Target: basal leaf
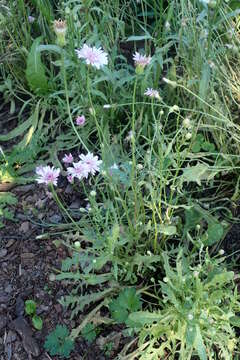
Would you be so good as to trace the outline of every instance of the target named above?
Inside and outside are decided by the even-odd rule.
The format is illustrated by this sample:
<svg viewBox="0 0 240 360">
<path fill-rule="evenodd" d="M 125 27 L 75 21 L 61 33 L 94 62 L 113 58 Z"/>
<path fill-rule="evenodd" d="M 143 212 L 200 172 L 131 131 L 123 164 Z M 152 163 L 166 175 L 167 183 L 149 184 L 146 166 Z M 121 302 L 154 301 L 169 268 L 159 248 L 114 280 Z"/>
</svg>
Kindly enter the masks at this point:
<svg viewBox="0 0 240 360">
<path fill-rule="evenodd" d="M 43 94 L 47 92 L 48 90 L 48 83 L 47 78 L 45 72 L 45 68 L 41 60 L 41 55 L 39 50 L 38 47 L 40 43 L 42 37 L 38 37 L 40 38 L 35 39 L 32 45 L 27 59 L 26 78 L 28 82 L 28 84 L 32 91 L 33 91 L 38 94 Z"/>
</svg>

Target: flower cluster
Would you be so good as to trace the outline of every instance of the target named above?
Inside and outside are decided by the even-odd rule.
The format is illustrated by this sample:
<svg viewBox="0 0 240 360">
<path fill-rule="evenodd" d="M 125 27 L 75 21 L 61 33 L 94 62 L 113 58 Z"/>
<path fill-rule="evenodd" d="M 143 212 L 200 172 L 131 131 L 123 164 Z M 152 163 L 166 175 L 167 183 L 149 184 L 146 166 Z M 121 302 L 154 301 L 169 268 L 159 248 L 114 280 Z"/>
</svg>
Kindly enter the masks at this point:
<svg viewBox="0 0 240 360">
<path fill-rule="evenodd" d="M 71 184 L 74 180 L 74 178 L 81 180 L 85 178 L 87 179 L 90 174 L 94 175 L 100 171 L 100 166 L 103 160 L 99 160 L 97 155 L 96 157 L 91 153 L 87 153 L 86 155 L 82 154 L 79 156 L 81 161 L 75 162 L 71 153 L 64 155 L 63 159 L 62 159 L 65 164 L 72 164 L 72 166 L 67 168 L 68 180 Z M 36 168 L 36 174 L 37 176 L 36 181 L 40 184 L 50 185 L 51 184 L 57 186 L 57 183 L 60 172 L 61 169 L 48 166 L 40 166 Z"/>
<path fill-rule="evenodd" d="M 73 162 L 73 166 L 67 168 L 68 175 L 68 179 L 71 183 L 75 177 L 80 180 L 81 180 L 85 178 L 88 178 L 89 174 L 95 175 L 98 171 L 99 173 L 101 162 L 103 161 L 98 159 L 98 156 L 95 156 L 91 153 L 85 154 L 87 155 L 82 154 L 78 157 L 80 157 L 80 161 L 76 162 Z"/>
</svg>

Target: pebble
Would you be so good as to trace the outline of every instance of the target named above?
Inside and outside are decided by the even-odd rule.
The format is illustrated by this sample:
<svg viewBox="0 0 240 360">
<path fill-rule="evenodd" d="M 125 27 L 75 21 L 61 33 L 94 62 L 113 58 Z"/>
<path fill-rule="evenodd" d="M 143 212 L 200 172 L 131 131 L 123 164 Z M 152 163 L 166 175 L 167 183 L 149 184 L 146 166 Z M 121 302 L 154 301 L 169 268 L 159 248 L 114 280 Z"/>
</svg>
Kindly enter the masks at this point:
<svg viewBox="0 0 240 360">
<path fill-rule="evenodd" d="M 7 250 L 4 248 L 0 250 L 0 258 L 2 258 L 6 256 L 7 254 Z"/>
<path fill-rule="evenodd" d="M 22 223 L 19 229 L 19 231 L 25 233 L 29 231 L 30 227 L 30 223 L 27 221 L 26 221 Z"/>
<path fill-rule="evenodd" d="M 11 284 L 10 285 L 9 283 L 5 289 L 6 294 L 7 293 L 11 293 L 13 289 L 13 288 Z"/>
<path fill-rule="evenodd" d="M 15 239 L 11 239 L 7 242 L 6 247 L 7 248 L 8 248 L 12 246 L 15 242 Z"/>
</svg>

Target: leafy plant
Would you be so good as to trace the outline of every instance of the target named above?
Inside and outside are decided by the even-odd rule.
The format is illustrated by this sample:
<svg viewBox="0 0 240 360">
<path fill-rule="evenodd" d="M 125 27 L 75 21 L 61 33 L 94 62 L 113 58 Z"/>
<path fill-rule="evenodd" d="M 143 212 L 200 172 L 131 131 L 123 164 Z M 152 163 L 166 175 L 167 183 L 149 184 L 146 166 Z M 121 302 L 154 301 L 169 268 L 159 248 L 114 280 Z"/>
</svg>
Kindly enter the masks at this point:
<svg viewBox="0 0 240 360">
<path fill-rule="evenodd" d="M 43 94 L 47 92 L 48 88 L 48 83 L 47 78 L 45 72 L 45 67 L 42 62 L 41 59 L 41 54 L 38 48 L 40 44 L 42 38 L 40 37 L 36 39 L 35 39 L 32 45 L 27 59 L 26 78 L 31 89 L 32 90 L 38 94 Z"/>
<path fill-rule="evenodd" d="M 30 316 L 32 321 L 32 323 L 35 329 L 40 330 L 41 330 L 43 325 L 43 321 L 42 321 L 41 317 L 36 314 L 37 306 L 36 302 L 32 300 L 26 300 L 25 303 L 25 310 L 26 314 Z"/>
<path fill-rule="evenodd" d="M 14 221 L 14 214 L 12 210 L 10 208 L 9 210 L 9 206 L 14 205 L 16 205 L 18 201 L 15 195 L 14 195 L 9 192 L 0 192 L 0 228 L 4 227 L 3 220 L 5 219 L 9 220 Z"/>
<path fill-rule="evenodd" d="M 136 293 L 136 289 L 134 288 L 127 288 L 120 292 L 120 293 L 116 299 L 112 300 L 113 301 L 109 304 L 109 308 L 112 318 L 118 323 L 124 323 L 130 326 L 134 325 L 133 324 L 129 319 L 129 315 L 133 312 L 137 311 L 141 308 L 142 304 L 140 300 L 140 296 Z"/>
<path fill-rule="evenodd" d="M 95 340 L 97 335 L 96 328 L 92 323 L 88 323 L 83 329 L 81 333 L 81 334 L 85 340 L 86 340 L 90 343 L 91 343 Z"/>
<path fill-rule="evenodd" d="M 129 315 L 130 320 L 136 321 L 142 325 L 139 335 L 139 346 L 145 345 L 145 350 L 138 354 L 140 359 L 144 359 L 151 354 L 152 358 L 164 357 L 167 353 L 169 358 L 174 358 L 177 353 L 182 360 L 198 356 L 201 360 L 214 359 L 215 350 L 223 359 L 232 359 L 239 340 L 233 327 L 240 325 L 239 320 L 240 298 L 234 283 L 234 273 L 227 270 L 223 263 L 224 259 L 220 257 L 210 258 L 207 251 L 204 258 L 200 255 L 199 265 L 191 267 L 191 261 L 182 255 L 182 251 L 180 250 L 174 268 L 171 261 L 166 253 L 163 254 L 165 274 L 163 281 L 159 281 L 161 290 L 157 292 L 159 299 L 159 310 L 151 311 L 138 311 Z"/>
<path fill-rule="evenodd" d="M 46 340 L 44 344 L 44 348 L 53 356 L 55 355 L 59 355 L 60 357 L 67 358 L 69 357 L 71 352 L 74 348 L 74 342 L 69 336 L 69 331 L 65 325 L 64 326 L 60 325 L 57 325 L 54 331 L 53 331 L 48 335 Z"/>
</svg>

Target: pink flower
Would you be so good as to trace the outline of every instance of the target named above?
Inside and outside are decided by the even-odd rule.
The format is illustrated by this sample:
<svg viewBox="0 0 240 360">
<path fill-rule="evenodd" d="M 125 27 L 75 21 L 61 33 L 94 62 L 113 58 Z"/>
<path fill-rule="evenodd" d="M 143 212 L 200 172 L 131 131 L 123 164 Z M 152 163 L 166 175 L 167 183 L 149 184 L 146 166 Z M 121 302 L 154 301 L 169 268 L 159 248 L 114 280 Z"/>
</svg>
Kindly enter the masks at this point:
<svg viewBox="0 0 240 360">
<path fill-rule="evenodd" d="M 88 155 L 81 154 L 80 157 L 81 161 L 82 159 L 83 164 L 85 164 L 88 169 L 88 172 L 92 174 L 93 175 L 95 175 L 96 172 L 99 172 L 99 167 L 102 162 L 101 160 L 98 160 L 98 156 L 95 156 L 91 153 L 86 154 Z"/>
<path fill-rule="evenodd" d="M 84 115 L 80 115 L 82 116 L 78 116 L 76 119 L 76 124 L 79 126 L 83 126 L 86 120 Z"/>
<path fill-rule="evenodd" d="M 152 58 L 149 55 L 148 57 L 137 52 L 135 52 L 134 56 L 133 54 L 133 59 L 135 63 L 135 66 L 141 66 L 143 68 L 150 63 Z"/>
<path fill-rule="evenodd" d="M 80 180 L 84 179 L 82 178 L 87 178 L 88 176 L 89 171 L 87 166 L 86 165 L 86 164 L 81 161 L 80 161 L 76 163 L 73 163 L 73 167 L 69 167 L 67 168 L 68 176 L 71 176 L 73 180 L 74 176 Z"/>
<path fill-rule="evenodd" d="M 71 153 L 67 154 L 69 155 L 65 154 L 64 156 L 62 160 L 63 160 L 63 162 L 67 164 L 68 163 L 72 163 L 73 161 L 73 157 Z"/>
<path fill-rule="evenodd" d="M 147 89 L 144 94 L 144 95 L 148 96 L 152 98 L 160 99 L 160 96 L 158 91 L 156 90 L 151 89 L 153 88 L 147 88 Z"/>
<path fill-rule="evenodd" d="M 36 173 L 38 176 L 39 177 L 35 180 L 40 184 L 42 183 L 47 185 L 50 184 L 57 185 L 57 181 L 60 173 L 60 169 L 48 166 L 41 166 L 36 168 Z"/>
<path fill-rule="evenodd" d="M 67 180 L 70 181 L 68 182 L 72 184 L 74 181 L 74 179 L 72 175 L 68 175 L 67 178 Z"/>
<path fill-rule="evenodd" d="M 75 50 L 79 59 L 85 59 L 87 64 L 95 67 L 98 69 L 99 69 L 103 66 L 108 64 L 108 60 L 107 55 L 101 48 L 91 47 L 87 46 L 89 45 L 84 44 L 82 48 L 80 49 Z"/>
</svg>

